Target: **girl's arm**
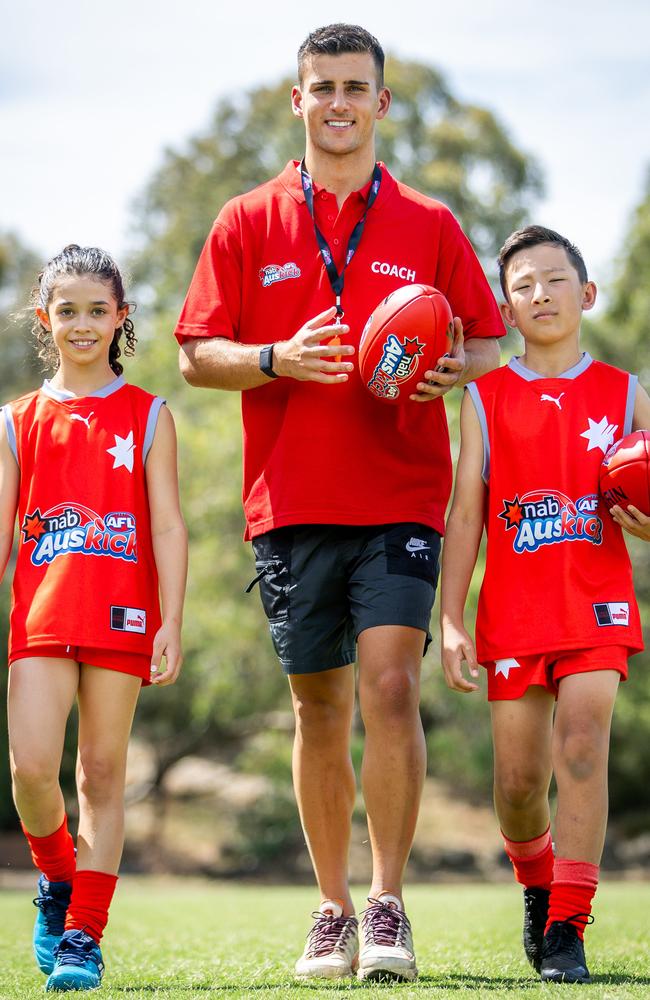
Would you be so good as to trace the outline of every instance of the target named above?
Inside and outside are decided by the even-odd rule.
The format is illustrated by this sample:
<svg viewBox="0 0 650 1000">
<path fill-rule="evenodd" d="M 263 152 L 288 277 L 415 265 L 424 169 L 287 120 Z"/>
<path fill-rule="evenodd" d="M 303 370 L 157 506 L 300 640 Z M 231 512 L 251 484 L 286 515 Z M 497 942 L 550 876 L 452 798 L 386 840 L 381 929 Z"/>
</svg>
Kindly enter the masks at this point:
<svg viewBox="0 0 650 1000">
<path fill-rule="evenodd" d="M 650 541 L 650 518 L 631 504 L 625 509 L 617 505 L 612 507 L 610 512 L 614 520 L 625 530 L 631 534 L 644 540 Z M 650 430 L 650 398 L 645 390 L 641 385 L 637 385 L 632 425 L 632 431 L 643 429 Z"/>
<path fill-rule="evenodd" d="M 461 448 L 457 468 L 453 503 L 447 523 L 443 548 L 441 586 L 441 609 L 442 663 L 446 681 L 449 687 L 460 692 L 467 693 L 477 690 L 478 685 L 465 679 L 462 673 L 462 661 L 466 660 L 471 677 L 479 676 L 474 643 L 464 627 L 464 608 L 482 534 L 485 487 L 482 477 L 483 461 L 483 444 L 481 428 L 471 397 L 466 391 L 461 408 Z"/>
<path fill-rule="evenodd" d="M 153 549 L 159 580 L 162 611 L 162 624 L 154 639 L 152 659 L 152 667 L 160 668 L 162 656 L 166 657 L 166 669 L 160 673 L 151 672 L 153 684 L 164 685 L 175 682 L 181 667 L 182 659 L 180 633 L 187 572 L 187 533 L 180 508 L 178 484 L 176 435 L 173 418 L 166 406 L 161 406 L 153 441 L 145 466 L 149 503 Z"/>
<path fill-rule="evenodd" d="M 0 414 L 0 580 L 2 579 L 12 548 L 18 499 L 20 476 L 19 469 L 8 442 L 4 419 Z"/>
</svg>

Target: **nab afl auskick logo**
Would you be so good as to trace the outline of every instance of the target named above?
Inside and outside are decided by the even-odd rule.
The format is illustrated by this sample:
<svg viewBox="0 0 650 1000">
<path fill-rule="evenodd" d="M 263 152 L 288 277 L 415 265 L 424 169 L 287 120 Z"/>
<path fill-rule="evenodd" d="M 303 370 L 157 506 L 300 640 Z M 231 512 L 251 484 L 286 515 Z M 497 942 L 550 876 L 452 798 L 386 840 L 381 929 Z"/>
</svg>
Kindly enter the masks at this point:
<svg viewBox="0 0 650 1000">
<path fill-rule="evenodd" d="M 105 556 L 130 562 L 137 562 L 136 520 L 133 514 L 126 511 L 112 511 L 102 516 L 80 504 L 58 504 L 41 514 L 39 507 L 25 515 L 21 528 L 23 544 L 35 543 L 30 557 L 33 565 L 49 564 L 58 557 L 70 553 Z"/>
<path fill-rule="evenodd" d="M 417 337 L 400 340 L 396 335 L 389 333 L 383 347 L 382 356 L 368 384 L 369 389 L 378 396 L 383 396 L 391 399 L 397 397 L 400 391 L 400 384 L 409 378 L 416 371 L 425 344 L 418 341 Z"/>
<path fill-rule="evenodd" d="M 517 495 L 511 500 L 503 499 L 503 510 L 497 515 L 505 524 L 505 531 L 514 530 L 513 549 L 518 553 L 535 551 L 542 546 L 583 540 L 599 546 L 602 542 L 603 522 L 598 515 L 599 497 L 595 494 L 588 494 L 574 501 L 562 493 L 546 490 L 533 490 L 521 496 Z"/>
</svg>

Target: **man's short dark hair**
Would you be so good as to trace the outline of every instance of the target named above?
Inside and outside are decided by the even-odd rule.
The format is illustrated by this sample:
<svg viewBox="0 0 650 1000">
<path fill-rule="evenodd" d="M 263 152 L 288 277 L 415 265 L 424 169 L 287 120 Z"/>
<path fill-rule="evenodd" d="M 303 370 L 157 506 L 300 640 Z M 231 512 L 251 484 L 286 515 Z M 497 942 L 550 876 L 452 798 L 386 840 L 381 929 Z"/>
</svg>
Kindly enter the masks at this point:
<svg viewBox="0 0 650 1000">
<path fill-rule="evenodd" d="M 311 56 L 324 54 L 331 55 L 337 55 L 347 53 L 370 53 L 375 64 L 378 87 L 382 87 L 384 83 L 384 64 L 385 58 L 383 50 L 378 40 L 370 33 L 358 25 L 337 23 L 319 28 L 309 34 L 298 50 L 298 72 L 299 82 L 302 83 L 302 72 L 305 61 Z"/>
<path fill-rule="evenodd" d="M 570 262 L 575 269 L 582 284 L 588 281 L 587 269 L 582 255 L 579 249 L 565 237 L 555 231 L 539 225 L 531 225 L 516 231 L 507 238 L 500 251 L 497 259 L 501 289 L 507 299 L 507 291 L 505 275 L 508 262 L 518 251 L 540 245 L 551 245 L 560 247 L 565 250 Z"/>
</svg>

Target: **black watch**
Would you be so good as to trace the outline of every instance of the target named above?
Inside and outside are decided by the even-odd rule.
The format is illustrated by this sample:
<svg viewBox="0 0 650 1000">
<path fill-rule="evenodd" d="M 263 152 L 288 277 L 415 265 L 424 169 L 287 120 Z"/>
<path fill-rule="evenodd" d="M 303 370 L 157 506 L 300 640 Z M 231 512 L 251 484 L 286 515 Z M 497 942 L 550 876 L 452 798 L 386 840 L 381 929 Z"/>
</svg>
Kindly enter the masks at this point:
<svg viewBox="0 0 650 1000">
<path fill-rule="evenodd" d="M 280 377 L 273 371 L 273 351 L 274 345 L 270 344 L 262 348 L 260 352 L 259 363 L 260 370 L 268 377 L 272 378 L 276 378 Z"/>
</svg>

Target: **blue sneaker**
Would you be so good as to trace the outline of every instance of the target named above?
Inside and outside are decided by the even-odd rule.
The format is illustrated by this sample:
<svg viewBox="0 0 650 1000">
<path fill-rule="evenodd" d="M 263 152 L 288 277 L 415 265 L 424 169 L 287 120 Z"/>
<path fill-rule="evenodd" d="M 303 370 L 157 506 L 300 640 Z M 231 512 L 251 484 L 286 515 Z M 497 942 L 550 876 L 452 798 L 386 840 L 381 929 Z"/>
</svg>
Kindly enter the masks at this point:
<svg viewBox="0 0 650 1000">
<path fill-rule="evenodd" d="M 54 967 L 54 955 L 63 934 L 66 914 L 70 900 L 72 886 L 71 882 L 49 882 L 42 873 L 38 882 L 38 896 L 32 901 L 39 911 L 36 918 L 33 935 L 33 948 L 35 959 L 41 971 L 47 974 L 51 973 Z"/>
<path fill-rule="evenodd" d="M 46 991 L 58 992 L 77 990 L 92 990 L 100 987 L 104 968 L 100 948 L 93 938 L 83 931 L 74 929 L 64 932 L 56 952 L 54 968 L 46 983 Z"/>
</svg>

